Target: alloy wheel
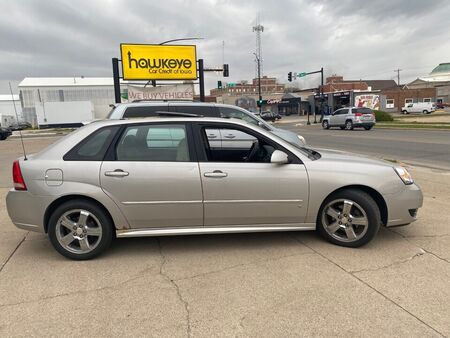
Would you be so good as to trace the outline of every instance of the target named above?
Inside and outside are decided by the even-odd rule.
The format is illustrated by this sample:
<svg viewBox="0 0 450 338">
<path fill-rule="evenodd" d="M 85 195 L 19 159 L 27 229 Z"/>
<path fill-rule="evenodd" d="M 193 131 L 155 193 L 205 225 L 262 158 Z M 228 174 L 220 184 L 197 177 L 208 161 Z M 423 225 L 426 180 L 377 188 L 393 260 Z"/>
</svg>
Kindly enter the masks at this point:
<svg viewBox="0 0 450 338">
<path fill-rule="evenodd" d="M 101 224 L 97 217 L 92 213 L 83 209 L 73 209 L 64 213 L 58 220 L 56 226 L 56 237 L 61 246 L 68 251 L 77 254 L 83 254 L 93 251 L 99 244 L 103 234 Z"/>
<path fill-rule="evenodd" d="M 353 242 L 362 238 L 368 230 L 369 222 L 366 211 L 357 203 L 348 199 L 338 199 L 330 202 L 323 208 L 322 217 L 322 223 L 327 233 L 332 237 L 341 242 Z"/>
</svg>

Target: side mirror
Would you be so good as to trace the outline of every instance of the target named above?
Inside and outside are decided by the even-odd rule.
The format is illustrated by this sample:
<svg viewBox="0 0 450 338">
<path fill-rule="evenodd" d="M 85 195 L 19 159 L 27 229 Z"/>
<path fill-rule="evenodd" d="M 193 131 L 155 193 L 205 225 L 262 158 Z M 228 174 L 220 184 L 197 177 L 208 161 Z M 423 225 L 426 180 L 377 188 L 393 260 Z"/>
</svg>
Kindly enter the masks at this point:
<svg viewBox="0 0 450 338">
<path fill-rule="evenodd" d="M 279 150 L 276 150 L 272 153 L 271 158 L 271 163 L 281 164 L 285 164 L 289 163 L 288 155 L 285 153 Z"/>
</svg>

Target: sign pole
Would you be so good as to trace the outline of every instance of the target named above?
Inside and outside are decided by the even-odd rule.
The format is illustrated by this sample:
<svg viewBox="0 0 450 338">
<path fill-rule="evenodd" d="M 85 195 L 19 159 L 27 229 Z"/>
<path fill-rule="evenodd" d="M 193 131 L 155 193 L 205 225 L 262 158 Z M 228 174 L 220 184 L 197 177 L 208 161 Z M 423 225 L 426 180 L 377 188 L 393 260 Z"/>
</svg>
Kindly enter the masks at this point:
<svg viewBox="0 0 450 338">
<path fill-rule="evenodd" d="M 205 97 L 204 78 L 204 66 L 203 59 L 199 59 L 198 62 L 199 81 L 200 95 L 200 102 L 205 102 Z"/>
<path fill-rule="evenodd" d="M 321 67 L 321 81 L 320 96 L 321 104 L 320 102 L 321 112 L 321 117 L 320 122 L 322 122 L 324 117 L 323 98 L 323 92 L 324 80 L 323 67 Z"/>
<path fill-rule="evenodd" d="M 119 66 L 118 62 L 119 62 L 118 58 L 112 58 L 113 77 L 114 85 L 115 103 L 121 103 L 120 83 L 119 72 Z"/>
</svg>

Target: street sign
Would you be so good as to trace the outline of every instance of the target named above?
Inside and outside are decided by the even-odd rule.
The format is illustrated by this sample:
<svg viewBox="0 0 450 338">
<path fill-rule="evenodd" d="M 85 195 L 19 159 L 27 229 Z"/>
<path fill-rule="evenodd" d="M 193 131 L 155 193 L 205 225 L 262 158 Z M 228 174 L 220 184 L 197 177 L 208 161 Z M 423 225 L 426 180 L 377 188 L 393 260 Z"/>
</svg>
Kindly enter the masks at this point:
<svg viewBox="0 0 450 338">
<path fill-rule="evenodd" d="M 307 75 L 306 72 L 299 72 L 301 73 L 297 73 L 298 78 L 299 77 L 303 77 Z"/>
<path fill-rule="evenodd" d="M 197 71 L 196 48 L 194 45 L 154 45 L 132 44 L 121 44 L 122 71 L 124 80 L 193 80 L 197 79 Z"/>
</svg>

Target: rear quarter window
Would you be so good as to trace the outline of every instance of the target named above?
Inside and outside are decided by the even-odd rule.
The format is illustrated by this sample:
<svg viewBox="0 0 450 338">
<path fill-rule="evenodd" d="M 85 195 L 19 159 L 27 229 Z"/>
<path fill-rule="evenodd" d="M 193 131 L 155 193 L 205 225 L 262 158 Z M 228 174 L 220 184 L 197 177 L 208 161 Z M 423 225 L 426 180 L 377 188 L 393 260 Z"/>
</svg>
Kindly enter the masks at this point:
<svg viewBox="0 0 450 338">
<path fill-rule="evenodd" d="M 107 150 L 113 139 L 115 135 L 120 128 L 120 126 L 113 126 L 101 128 L 97 130 L 88 136 L 73 148 L 65 155 L 64 154 L 63 160 L 68 161 L 101 161 L 103 160 Z"/>
</svg>

